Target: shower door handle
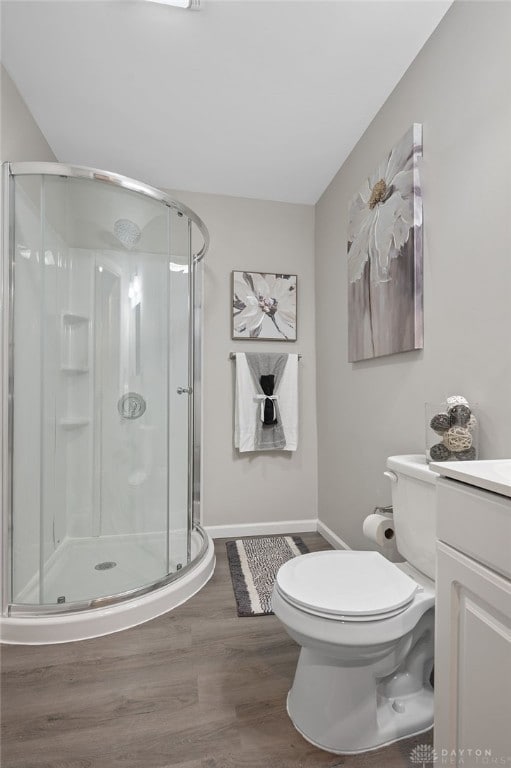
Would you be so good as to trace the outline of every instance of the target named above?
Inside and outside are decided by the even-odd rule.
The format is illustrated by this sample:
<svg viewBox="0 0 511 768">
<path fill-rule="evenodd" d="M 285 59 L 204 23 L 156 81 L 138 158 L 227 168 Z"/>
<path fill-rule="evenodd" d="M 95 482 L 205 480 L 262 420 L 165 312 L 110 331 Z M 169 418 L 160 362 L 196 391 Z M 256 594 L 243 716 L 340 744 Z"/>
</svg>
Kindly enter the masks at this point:
<svg viewBox="0 0 511 768">
<path fill-rule="evenodd" d="M 176 393 L 180 395 L 183 394 L 192 394 L 192 390 L 193 391 L 191 387 L 178 387 L 176 391 L 178 392 Z"/>
</svg>

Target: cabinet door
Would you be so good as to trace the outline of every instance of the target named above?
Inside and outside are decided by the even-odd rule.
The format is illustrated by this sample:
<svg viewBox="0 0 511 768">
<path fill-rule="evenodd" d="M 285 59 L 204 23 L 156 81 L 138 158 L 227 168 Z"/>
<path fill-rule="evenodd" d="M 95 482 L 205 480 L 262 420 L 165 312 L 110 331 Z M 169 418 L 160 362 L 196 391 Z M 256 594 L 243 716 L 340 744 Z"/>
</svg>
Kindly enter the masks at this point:
<svg viewBox="0 0 511 768">
<path fill-rule="evenodd" d="M 439 541 L 437 549 L 437 579 L 435 689 L 435 748 L 439 764 L 469 767 L 492 763 L 507 765 L 511 763 L 511 583 L 507 580 Z"/>
</svg>

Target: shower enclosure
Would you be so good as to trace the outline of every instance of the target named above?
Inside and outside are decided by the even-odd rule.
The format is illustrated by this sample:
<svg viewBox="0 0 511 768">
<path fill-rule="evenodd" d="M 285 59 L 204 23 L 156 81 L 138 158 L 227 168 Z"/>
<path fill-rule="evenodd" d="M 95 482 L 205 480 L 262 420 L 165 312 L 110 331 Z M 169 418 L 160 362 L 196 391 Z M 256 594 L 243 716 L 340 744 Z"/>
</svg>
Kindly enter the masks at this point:
<svg viewBox="0 0 511 768">
<path fill-rule="evenodd" d="M 200 417 L 201 269 L 209 238 L 206 227 L 194 212 L 157 189 L 108 172 L 48 163 L 4 164 L 2 452 L 3 578 L 2 639 L 8 642 L 53 642 L 88 637 L 130 626 L 164 612 L 188 598 L 208 580 L 215 564 L 211 543 L 199 524 L 200 490 Z"/>
</svg>

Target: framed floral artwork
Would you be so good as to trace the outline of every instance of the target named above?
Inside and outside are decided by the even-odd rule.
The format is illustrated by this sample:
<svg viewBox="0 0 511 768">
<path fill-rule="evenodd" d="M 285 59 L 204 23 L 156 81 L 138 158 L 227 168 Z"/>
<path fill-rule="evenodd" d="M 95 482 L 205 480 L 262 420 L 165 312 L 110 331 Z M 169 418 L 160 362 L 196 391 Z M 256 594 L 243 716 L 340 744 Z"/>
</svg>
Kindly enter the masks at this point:
<svg viewBox="0 0 511 768">
<path fill-rule="evenodd" d="M 368 178 L 352 200 L 349 209 L 348 242 L 348 338 L 349 361 L 353 362 L 423 348 L 423 277 L 422 254 L 422 200 L 418 168 L 418 161 L 422 154 L 422 125 L 415 123 Z"/>
<path fill-rule="evenodd" d="M 297 341 L 297 276 L 288 274 L 239 271 L 232 271 L 232 339 Z"/>
</svg>

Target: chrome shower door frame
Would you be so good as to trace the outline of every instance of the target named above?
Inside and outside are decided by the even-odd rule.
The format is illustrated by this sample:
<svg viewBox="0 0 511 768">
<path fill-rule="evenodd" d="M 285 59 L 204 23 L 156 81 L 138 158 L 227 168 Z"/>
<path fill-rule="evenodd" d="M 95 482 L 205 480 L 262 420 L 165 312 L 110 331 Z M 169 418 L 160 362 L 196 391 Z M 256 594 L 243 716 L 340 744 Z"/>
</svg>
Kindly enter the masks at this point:
<svg viewBox="0 0 511 768">
<path fill-rule="evenodd" d="M 203 326 L 202 322 L 203 304 L 203 263 L 192 258 L 192 287 L 192 310 L 190 328 L 191 341 L 190 348 L 193 359 L 191 368 L 192 376 L 190 384 L 192 388 L 191 440 L 192 446 L 190 461 L 191 493 L 191 529 L 201 524 L 202 466 L 202 340 Z"/>
<path fill-rule="evenodd" d="M 2 196 L 2 251 L 0 277 L 1 329 L 0 352 L 0 496 L 2 517 L 1 542 L 2 572 L 2 615 L 6 614 L 11 599 L 13 558 L 11 542 L 12 538 L 12 486 L 13 434 L 13 413 L 12 402 L 14 381 L 13 376 L 13 333 L 14 251 L 14 197 L 9 164 L 5 162 L 2 166 L 1 192 Z"/>
<path fill-rule="evenodd" d="M 208 549 L 208 538 L 200 524 L 201 402 L 201 338 L 202 288 L 196 291 L 195 280 L 197 274 L 202 275 L 201 262 L 209 247 L 209 233 L 203 221 L 191 209 L 160 190 L 124 176 L 97 169 L 56 163 L 34 162 L 4 162 L 2 166 L 2 252 L 0 278 L 0 310 L 1 318 L 0 353 L 0 499 L 2 506 L 2 523 L 0 547 L 2 558 L 2 574 L 1 615 L 6 616 L 45 616 L 70 613 L 113 605 L 145 595 L 176 581 L 193 568 L 204 558 Z M 188 562 L 179 571 L 168 574 L 149 585 L 108 596 L 63 605 L 16 604 L 12 602 L 13 553 L 12 546 L 13 520 L 12 475 L 13 469 L 14 325 L 14 178 L 23 175 L 55 176 L 86 179 L 106 183 L 147 196 L 186 216 L 189 223 L 189 265 L 190 287 L 189 297 L 188 380 L 189 395 L 188 416 Z M 191 223 L 196 225 L 203 240 L 202 247 L 193 255 Z M 191 559 L 191 531 L 195 531 L 201 536 L 201 547 L 195 558 Z"/>
</svg>

